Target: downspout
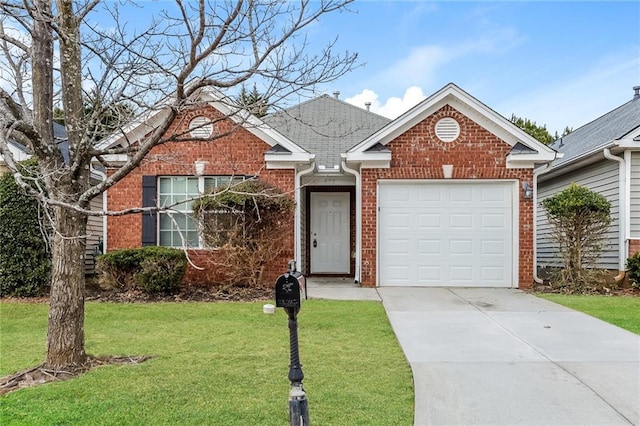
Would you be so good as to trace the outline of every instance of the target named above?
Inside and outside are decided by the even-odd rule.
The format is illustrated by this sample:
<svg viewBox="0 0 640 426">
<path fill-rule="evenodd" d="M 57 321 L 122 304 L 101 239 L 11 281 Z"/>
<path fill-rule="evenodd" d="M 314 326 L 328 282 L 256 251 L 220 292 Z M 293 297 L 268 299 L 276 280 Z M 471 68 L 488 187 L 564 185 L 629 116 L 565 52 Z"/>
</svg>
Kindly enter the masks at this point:
<svg viewBox="0 0 640 426">
<path fill-rule="evenodd" d="M 619 271 L 618 275 L 614 277 L 616 283 L 620 282 L 624 279 L 626 272 L 626 263 L 625 261 L 628 251 L 626 246 L 627 242 L 625 233 L 626 227 L 626 211 L 627 207 L 626 202 L 626 184 L 625 177 L 626 165 L 624 159 L 612 154 L 609 147 L 603 149 L 603 153 L 605 158 L 619 163 L 619 227 L 618 235 L 619 241 Z"/>
<path fill-rule="evenodd" d="M 107 252 L 107 215 L 103 213 L 102 218 L 102 252 L 105 253 Z M 101 193 L 102 199 L 102 211 L 105 212 L 107 211 L 107 195 L 106 190 Z M 100 171 L 96 169 L 91 165 L 90 167 L 90 171 L 98 175 L 102 178 L 102 181 L 105 181 L 107 177 L 106 173 Z"/>
<path fill-rule="evenodd" d="M 538 169 L 534 170 L 533 175 L 533 203 L 534 201 L 533 210 L 533 275 L 534 281 L 538 284 L 543 284 L 544 280 L 538 277 L 537 262 L 537 228 L 538 202 L 538 196 L 537 192 L 538 186 L 538 176 L 550 171 L 551 167 L 551 162 L 545 164 Z"/>
<path fill-rule="evenodd" d="M 301 221 L 301 184 L 302 176 L 306 175 L 314 171 L 315 167 L 315 163 L 313 160 L 310 167 L 301 171 L 296 170 L 295 183 L 295 201 L 296 205 L 295 212 L 294 237 L 294 251 L 297 264 L 300 265 L 300 270 L 304 270 L 303 268 L 307 266 L 303 264 L 302 259 L 301 229 L 302 228 Z"/>
<path fill-rule="evenodd" d="M 361 211 L 362 213 L 361 204 L 362 199 L 361 196 L 362 191 L 360 170 L 349 168 L 346 164 L 345 158 L 343 156 L 341 163 L 342 169 L 347 172 L 355 176 L 356 182 L 355 191 L 356 191 L 355 195 L 356 227 L 355 256 L 355 265 L 354 282 L 358 285 L 360 282 L 361 260 L 361 242 L 362 224 Z"/>
</svg>

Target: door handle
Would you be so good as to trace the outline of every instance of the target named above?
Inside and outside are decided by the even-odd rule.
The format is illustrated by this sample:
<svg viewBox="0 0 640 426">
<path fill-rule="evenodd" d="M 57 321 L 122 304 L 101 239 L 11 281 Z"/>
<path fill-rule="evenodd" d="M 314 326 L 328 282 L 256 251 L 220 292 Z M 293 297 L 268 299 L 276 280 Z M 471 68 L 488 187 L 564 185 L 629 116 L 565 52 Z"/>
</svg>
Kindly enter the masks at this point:
<svg viewBox="0 0 640 426">
<path fill-rule="evenodd" d="M 315 238 L 313 241 L 313 247 L 316 248 L 317 246 L 317 241 Z"/>
</svg>

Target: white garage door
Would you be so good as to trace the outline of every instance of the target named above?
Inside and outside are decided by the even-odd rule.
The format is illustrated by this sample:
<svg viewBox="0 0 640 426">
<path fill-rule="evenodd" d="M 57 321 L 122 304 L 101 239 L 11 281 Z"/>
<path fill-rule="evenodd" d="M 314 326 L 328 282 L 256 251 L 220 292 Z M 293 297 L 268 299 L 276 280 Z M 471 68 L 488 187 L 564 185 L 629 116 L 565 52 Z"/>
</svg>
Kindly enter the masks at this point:
<svg viewBox="0 0 640 426">
<path fill-rule="evenodd" d="M 379 252 L 379 284 L 383 286 L 447 286 L 470 287 L 512 287 L 514 266 L 514 234 L 513 195 L 515 186 L 513 182 L 428 182 L 422 181 L 400 182 L 389 182 L 379 181 Z"/>
</svg>

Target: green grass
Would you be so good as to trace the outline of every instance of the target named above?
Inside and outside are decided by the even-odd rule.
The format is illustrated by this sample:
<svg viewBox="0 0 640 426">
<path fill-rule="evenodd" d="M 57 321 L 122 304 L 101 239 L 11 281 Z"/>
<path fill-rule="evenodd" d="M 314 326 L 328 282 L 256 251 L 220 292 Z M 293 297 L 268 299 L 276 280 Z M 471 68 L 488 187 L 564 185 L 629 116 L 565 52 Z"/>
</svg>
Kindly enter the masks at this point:
<svg viewBox="0 0 640 426">
<path fill-rule="evenodd" d="M 273 315 L 262 314 L 262 303 L 194 303 L 122 304 L 88 303 L 86 307 L 86 351 L 95 355 L 152 355 L 156 357 L 139 365 L 99 367 L 74 380 L 43 385 L 17 391 L 0 398 L 0 425 L 78 424 L 110 425 L 288 425 L 288 383 L 289 346 L 287 318 L 281 308 Z M 413 390 L 411 372 L 392 331 L 381 304 L 372 302 L 306 301 L 299 316 L 300 356 L 303 367 L 312 423 L 319 425 L 410 425 L 413 419 Z M 0 377 L 39 364 L 44 358 L 47 306 L 38 304 L 0 303 Z"/>
<path fill-rule="evenodd" d="M 585 313 L 640 335 L 640 297 L 611 296 L 579 295 L 537 294 L 540 297 L 568 307 Z"/>
</svg>

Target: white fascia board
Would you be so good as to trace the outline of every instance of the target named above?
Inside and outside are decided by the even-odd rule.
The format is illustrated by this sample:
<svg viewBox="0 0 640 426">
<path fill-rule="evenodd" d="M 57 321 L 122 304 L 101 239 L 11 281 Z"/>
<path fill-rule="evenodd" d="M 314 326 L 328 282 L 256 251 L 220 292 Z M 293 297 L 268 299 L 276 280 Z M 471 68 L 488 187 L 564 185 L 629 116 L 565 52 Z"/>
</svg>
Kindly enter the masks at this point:
<svg viewBox="0 0 640 426">
<path fill-rule="evenodd" d="M 264 157 L 267 169 L 296 169 L 296 165 L 307 165 L 313 162 L 315 158 L 315 154 L 303 153 L 266 153 Z"/>
<path fill-rule="evenodd" d="M 553 154 L 541 153 L 532 153 L 530 154 L 508 154 L 506 158 L 507 168 L 533 168 L 536 164 L 549 162 L 553 161 L 557 157 Z"/>
<path fill-rule="evenodd" d="M 161 121 L 166 112 L 163 108 L 155 108 L 146 111 L 138 116 L 124 127 L 105 139 L 99 142 L 96 148 L 100 150 L 109 148 L 118 145 L 128 146 L 131 142 L 136 142 L 141 139 L 147 134 L 155 129 Z"/>
<path fill-rule="evenodd" d="M 123 164 L 127 162 L 129 157 L 125 154 L 110 154 L 102 157 L 106 162 L 116 164 Z"/>
<path fill-rule="evenodd" d="M 390 164 L 392 156 L 391 152 L 377 152 L 373 153 L 367 152 L 349 152 L 345 154 L 341 154 L 342 159 L 348 164 L 360 164 L 361 168 L 390 168 Z"/>
</svg>

